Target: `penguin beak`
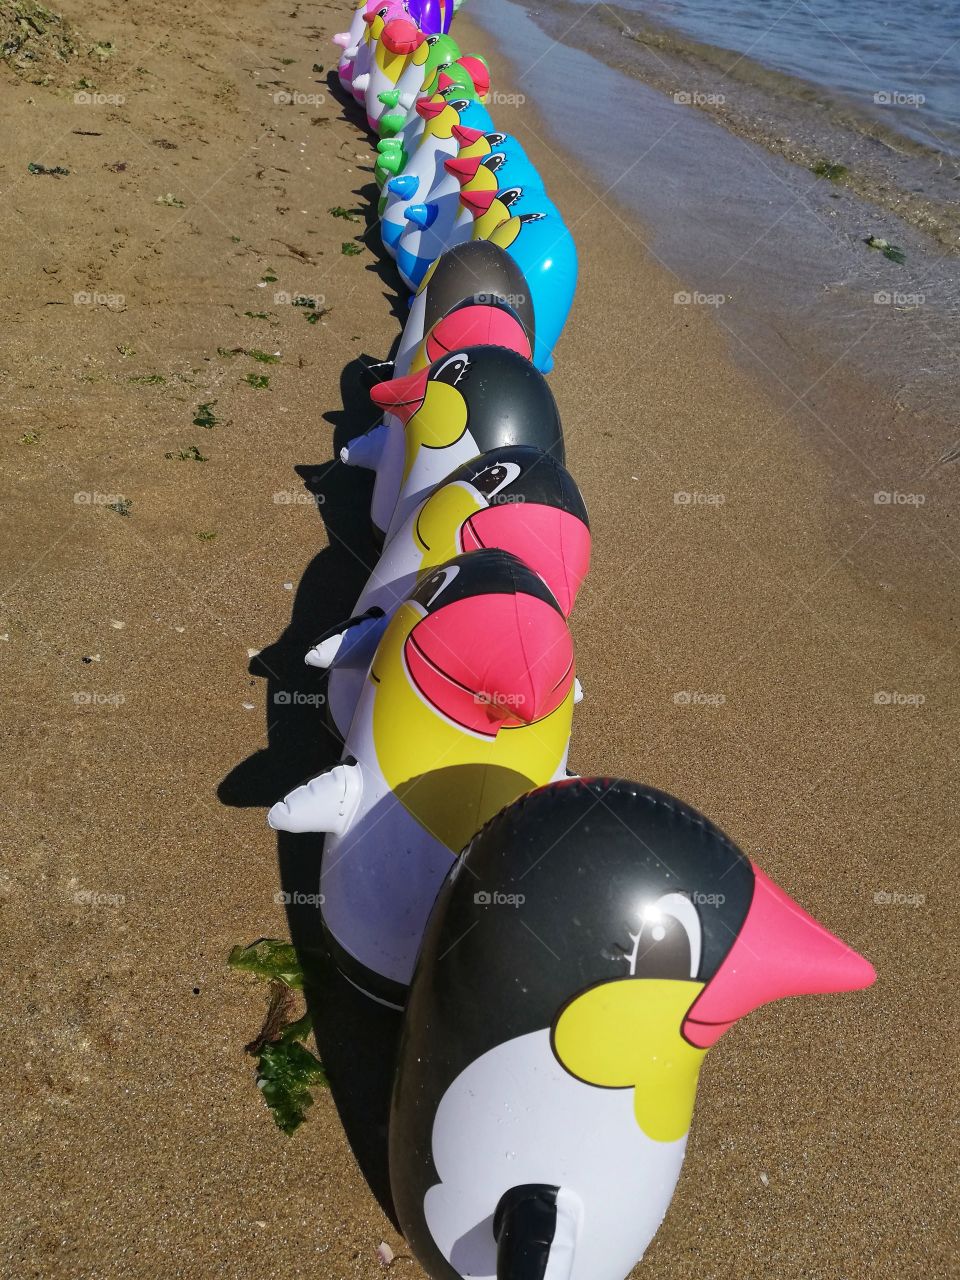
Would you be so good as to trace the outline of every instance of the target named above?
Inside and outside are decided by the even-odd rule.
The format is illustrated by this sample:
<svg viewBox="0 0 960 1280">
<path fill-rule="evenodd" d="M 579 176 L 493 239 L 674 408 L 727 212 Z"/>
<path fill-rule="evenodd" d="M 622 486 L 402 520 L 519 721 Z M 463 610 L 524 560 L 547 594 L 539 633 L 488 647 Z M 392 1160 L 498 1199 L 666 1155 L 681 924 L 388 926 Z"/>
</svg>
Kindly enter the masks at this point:
<svg viewBox="0 0 960 1280">
<path fill-rule="evenodd" d="M 458 157 L 445 159 L 444 164 L 446 171 L 456 178 L 461 186 L 470 181 L 476 175 L 482 161 L 482 156 L 470 157 Z"/>
<path fill-rule="evenodd" d="M 438 83 L 437 85 L 438 91 L 442 92 L 454 85 L 457 82 L 445 72 L 441 72 L 438 78 Z"/>
<path fill-rule="evenodd" d="M 428 336 L 425 349 L 428 363 L 432 363 L 443 356 L 462 347 L 480 345 L 494 345 L 508 348 L 530 359 L 531 347 L 526 330 L 513 312 L 502 307 L 485 303 L 461 308 L 441 319 L 434 327 Z"/>
<path fill-rule="evenodd" d="M 861 989 L 872 985 L 877 977 L 873 965 L 824 928 L 755 866 L 755 887 L 750 909 L 732 948 L 718 970 L 688 1012 L 682 1031 L 686 1039 L 698 1048 L 708 1048 L 739 1018 L 768 1002 L 795 995 L 824 994 Z"/>
<path fill-rule="evenodd" d="M 405 643 L 405 657 L 410 676 L 422 696 L 439 712 L 465 729 L 492 737 L 502 728 L 515 728 L 539 721 L 557 709 L 571 692 L 574 675 L 573 643 L 564 618 L 549 602 L 526 594 L 485 594 L 456 601 L 429 614 L 413 628 Z"/>
<path fill-rule="evenodd" d="M 481 130 L 458 124 L 452 127 L 452 132 L 453 136 L 462 147 L 469 146 L 483 138 L 484 134 Z"/>
<path fill-rule="evenodd" d="M 431 99 L 419 99 L 415 105 L 415 109 L 418 115 L 426 121 L 433 119 L 440 115 L 446 107 L 446 103 L 443 101 L 438 102 Z"/>
<path fill-rule="evenodd" d="M 413 22 L 404 18 L 397 18 L 389 21 L 385 26 L 380 38 L 380 43 L 391 53 L 397 55 L 408 55 L 412 53 L 423 43 L 425 36 Z"/>
<path fill-rule="evenodd" d="M 477 219 L 488 212 L 498 194 L 497 189 L 471 191 L 466 188 L 461 188 L 460 198 L 462 205 L 467 208 Z"/>
<path fill-rule="evenodd" d="M 490 86 L 490 77 L 488 68 L 480 58 L 473 55 L 466 55 L 457 60 L 471 78 L 478 97 L 485 98 Z"/>
<path fill-rule="evenodd" d="M 429 377 L 429 367 L 417 372 L 376 384 L 370 390 L 370 396 L 374 403 L 383 410 L 393 414 L 405 425 L 419 410 L 423 404 L 426 394 Z"/>
<path fill-rule="evenodd" d="M 589 568 L 591 545 L 589 528 L 577 517 L 568 512 L 541 504 L 497 503 L 495 497 L 494 504 L 474 513 L 462 526 L 461 539 L 464 552 L 490 547 L 512 552 L 542 577 L 557 600 L 565 616 L 570 616 L 577 595 Z"/>
</svg>

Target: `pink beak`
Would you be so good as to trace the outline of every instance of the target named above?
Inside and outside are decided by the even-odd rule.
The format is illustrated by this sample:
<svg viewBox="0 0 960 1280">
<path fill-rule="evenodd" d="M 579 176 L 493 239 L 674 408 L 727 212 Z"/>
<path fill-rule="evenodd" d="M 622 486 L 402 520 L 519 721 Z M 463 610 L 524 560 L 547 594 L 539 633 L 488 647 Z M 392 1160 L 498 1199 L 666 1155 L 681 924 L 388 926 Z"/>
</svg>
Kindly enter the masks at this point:
<svg viewBox="0 0 960 1280">
<path fill-rule="evenodd" d="M 398 18 L 389 21 L 384 28 L 380 38 L 381 42 L 388 51 L 396 55 L 412 54 L 423 42 L 426 36 L 410 19 Z"/>
<path fill-rule="evenodd" d="M 468 146 L 482 138 L 484 136 L 483 131 L 459 124 L 453 126 L 452 131 L 453 136 L 461 146 Z"/>
<path fill-rule="evenodd" d="M 708 1048 L 739 1018 L 768 1002 L 795 995 L 832 993 L 866 988 L 876 980 L 874 966 L 823 927 L 755 866 L 755 891 L 747 916 L 727 957 L 689 1011 L 683 1027 L 684 1037 L 699 1048 Z"/>
<path fill-rule="evenodd" d="M 482 162 L 482 157 L 462 158 L 458 156 L 444 160 L 444 167 L 451 175 L 457 178 L 458 182 L 462 185 L 470 181 L 476 174 Z"/>
<path fill-rule="evenodd" d="M 429 120 L 438 116 L 445 108 L 447 104 L 443 101 L 437 102 L 432 99 L 421 99 L 417 101 L 415 108 L 419 116 L 425 120 Z"/>
</svg>

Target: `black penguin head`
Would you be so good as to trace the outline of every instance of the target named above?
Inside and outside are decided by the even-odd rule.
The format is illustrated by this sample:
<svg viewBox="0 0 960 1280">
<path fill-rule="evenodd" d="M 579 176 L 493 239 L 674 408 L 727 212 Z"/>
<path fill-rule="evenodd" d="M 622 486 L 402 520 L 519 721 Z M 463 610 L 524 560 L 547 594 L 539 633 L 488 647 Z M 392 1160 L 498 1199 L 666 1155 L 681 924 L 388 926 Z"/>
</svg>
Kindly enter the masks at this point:
<svg viewBox="0 0 960 1280">
<path fill-rule="evenodd" d="M 502 297 L 516 310 L 532 342 L 535 334 L 535 323 L 531 293 L 524 274 L 508 252 L 485 241 L 475 240 L 452 248 L 443 253 L 431 267 L 417 291 L 425 296 L 423 332 L 428 333 L 439 320 L 463 299 L 478 294 Z"/>
<path fill-rule="evenodd" d="M 373 386 L 370 397 L 383 409 L 399 417 L 423 448 L 447 449 L 468 433 L 478 454 L 503 445 L 530 444 L 564 462 L 562 430 L 555 400 L 544 378 L 528 359 L 506 348 L 486 345 L 466 347 L 439 360 L 422 371 Z"/>
</svg>

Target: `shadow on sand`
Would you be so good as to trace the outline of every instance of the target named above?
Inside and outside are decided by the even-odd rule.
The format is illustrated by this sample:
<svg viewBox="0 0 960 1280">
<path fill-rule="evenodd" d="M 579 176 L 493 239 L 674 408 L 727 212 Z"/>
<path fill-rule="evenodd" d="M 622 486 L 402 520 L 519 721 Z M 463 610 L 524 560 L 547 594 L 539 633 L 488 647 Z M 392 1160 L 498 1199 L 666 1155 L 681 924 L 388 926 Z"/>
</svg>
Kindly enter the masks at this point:
<svg viewBox="0 0 960 1280">
<path fill-rule="evenodd" d="M 312 560 L 296 589 L 290 621 L 279 638 L 250 662 L 249 673 L 267 680 L 267 746 L 237 765 L 218 786 L 218 797 L 224 805 L 265 808 L 339 759 L 343 745 L 328 728 L 320 696 L 326 692 L 323 674 L 305 665 L 304 654 L 326 630 L 349 617 L 378 555 L 369 524 L 372 474 L 344 467 L 338 460 L 340 447 L 375 424 L 379 416 L 369 398 L 370 365 L 382 357 L 362 356 L 346 366 L 340 378 L 343 409 L 323 415 L 333 427 L 333 461 L 294 466 L 307 491 L 315 497 L 329 544 Z M 344 1128 L 365 1178 L 385 1211 L 394 1220 L 387 1166 L 387 1121 L 400 1014 L 363 997 L 334 968 L 325 943 L 317 905 L 323 836 L 278 834 L 277 849 L 280 888 L 286 896 L 289 931 L 306 975 L 306 994 L 318 1048 Z M 366 269 L 374 271 L 391 291 L 385 294 L 397 319 L 406 317 L 406 294 L 391 260 L 382 254 Z M 363 239 L 375 252 L 379 247 L 376 185 L 371 182 L 354 192 L 368 215 Z M 346 102 L 334 73 L 328 82 L 334 95 Z"/>
</svg>

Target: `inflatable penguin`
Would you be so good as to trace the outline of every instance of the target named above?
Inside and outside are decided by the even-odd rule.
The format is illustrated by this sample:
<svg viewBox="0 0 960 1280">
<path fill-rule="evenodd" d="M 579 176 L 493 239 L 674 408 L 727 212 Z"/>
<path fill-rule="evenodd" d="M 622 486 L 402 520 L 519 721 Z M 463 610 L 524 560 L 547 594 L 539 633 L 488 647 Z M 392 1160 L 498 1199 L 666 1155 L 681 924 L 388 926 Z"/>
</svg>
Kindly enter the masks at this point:
<svg viewBox="0 0 960 1280">
<path fill-rule="evenodd" d="M 380 93 L 379 98 L 381 104 L 385 109 L 378 122 L 378 130 L 382 138 L 393 138 L 407 122 L 418 96 L 434 77 L 438 70 L 456 60 L 460 53 L 459 48 L 451 36 L 432 34 L 426 36 L 422 44 L 414 51 L 394 86 Z"/>
<path fill-rule="evenodd" d="M 373 132 L 379 132 L 379 120 L 387 108 L 382 96 L 396 86 L 419 48 L 424 44 L 425 35 L 408 16 L 392 14 L 383 25 L 372 53 L 370 68 L 364 90 L 364 100 L 368 126 Z"/>
<path fill-rule="evenodd" d="M 329 630 L 305 656 L 307 665 L 329 669 L 326 708 L 334 727 L 344 737 L 352 722 L 372 655 L 396 608 L 412 593 L 420 576 L 458 554 L 483 548 L 498 548 L 513 553 L 544 580 L 567 617 L 590 565 L 590 533 L 585 503 L 571 475 L 556 459 L 530 446 L 508 446 L 490 451 L 459 468 L 421 503 L 388 543 L 354 609 L 354 618 Z"/>
<path fill-rule="evenodd" d="M 430 909 L 457 851 L 488 818 L 530 788 L 564 774 L 574 695 L 574 651 L 564 615 L 543 580 L 514 556 L 498 550 L 479 550 L 450 560 L 420 581 L 412 595 L 394 614 L 376 650 L 346 742 L 343 763 L 294 791 L 271 809 L 267 820 L 276 830 L 327 832 L 321 870 L 322 914 L 335 961 L 348 980 L 380 1002 L 401 1006 Z"/>
<path fill-rule="evenodd" d="M 456 55 L 452 62 L 441 50 L 428 55 L 428 66 L 433 63 L 433 73 L 425 72 L 423 88 L 408 112 L 401 117 L 398 109 L 381 118 L 382 137 L 376 145 L 377 153 L 374 176 L 381 189 L 391 176 L 399 175 L 404 169 L 422 137 L 425 121 L 416 111 L 417 102 L 434 98 L 438 93 L 447 101 L 460 100 L 481 101 L 489 89 L 489 73 L 483 60 L 473 55 Z M 382 191 L 377 211 L 382 215 L 389 195 Z M 437 38 L 456 49 L 449 37 Z M 441 76 L 445 86 L 440 88 Z"/>
<path fill-rule="evenodd" d="M 871 965 L 812 919 L 700 814 L 668 795 L 627 781 L 575 779 L 536 791 L 497 816 L 470 844 L 444 885 L 430 920 L 407 1005 L 390 1124 L 391 1186 L 401 1227 L 430 1280 L 623 1280 L 645 1251 L 666 1212 L 681 1167 L 700 1066 L 706 1051 L 742 1014 L 779 997 L 865 988 L 876 978 Z"/>
<path fill-rule="evenodd" d="M 562 431 L 555 401 L 542 375 L 520 354 L 503 347 L 472 346 L 451 354 L 425 369 L 372 386 L 370 396 L 401 428 L 386 422 L 341 449 L 341 462 L 376 470 L 371 516 L 374 530 L 384 531 L 388 540 L 427 494 L 461 464 L 503 444 L 532 444 L 564 462 Z"/>
<path fill-rule="evenodd" d="M 381 0 L 357 0 L 348 31 L 333 36 L 332 42 L 342 50 L 338 65 L 338 74 L 342 88 L 351 93 L 355 63 L 360 45 L 364 39 L 366 29 L 365 16 L 367 12 L 373 14 Z"/>
<path fill-rule="evenodd" d="M 439 174 L 443 172 L 442 161 L 456 154 L 457 144 L 452 133 L 454 125 L 462 123 L 468 126 L 490 130 L 493 126 L 488 112 L 480 102 L 463 97 L 446 99 L 442 91 L 430 98 L 420 98 L 414 110 L 424 123 L 418 140 L 414 134 L 402 140 L 402 149 L 409 157 L 404 170 L 385 184 L 381 213 L 381 236 L 385 250 L 395 257 L 399 240 L 406 226 L 406 208 L 420 196 L 431 189 Z"/>
<path fill-rule="evenodd" d="M 566 322 L 576 289 L 578 266 L 575 243 L 557 208 L 539 192 L 525 192 L 520 187 L 502 191 L 478 191 L 467 183 L 461 190 L 461 199 L 474 217 L 473 238 L 488 240 L 506 250 L 519 266 L 529 284 L 536 320 L 536 345 L 534 363 L 546 373 L 553 365 L 552 351 Z"/>
<path fill-rule="evenodd" d="M 413 360 L 425 337 L 431 333 L 442 319 L 468 299 L 480 297 L 508 304 L 519 317 L 531 342 L 535 342 L 535 319 L 529 288 L 518 266 L 506 251 L 485 241 L 471 241 L 445 252 L 426 275 L 411 304 L 394 362 L 394 375 L 400 376 L 410 371 Z"/>
</svg>

